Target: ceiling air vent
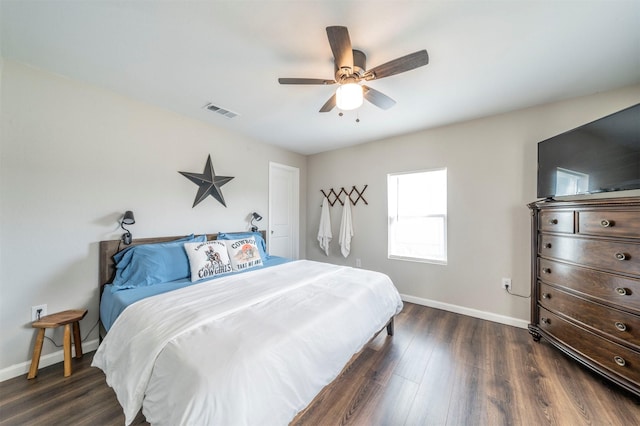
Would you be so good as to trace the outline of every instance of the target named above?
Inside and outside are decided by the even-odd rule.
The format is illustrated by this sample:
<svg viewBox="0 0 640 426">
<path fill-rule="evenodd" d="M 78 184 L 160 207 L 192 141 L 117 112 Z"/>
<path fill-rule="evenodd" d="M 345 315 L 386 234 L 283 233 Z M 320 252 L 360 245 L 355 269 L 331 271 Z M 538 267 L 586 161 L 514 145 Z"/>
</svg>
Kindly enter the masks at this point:
<svg viewBox="0 0 640 426">
<path fill-rule="evenodd" d="M 221 115 L 227 118 L 233 118 L 237 116 L 238 116 L 238 114 L 234 112 L 225 109 L 214 105 L 211 103 L 209 103 L 205 105 L 206 109 Z"/>
</svg>

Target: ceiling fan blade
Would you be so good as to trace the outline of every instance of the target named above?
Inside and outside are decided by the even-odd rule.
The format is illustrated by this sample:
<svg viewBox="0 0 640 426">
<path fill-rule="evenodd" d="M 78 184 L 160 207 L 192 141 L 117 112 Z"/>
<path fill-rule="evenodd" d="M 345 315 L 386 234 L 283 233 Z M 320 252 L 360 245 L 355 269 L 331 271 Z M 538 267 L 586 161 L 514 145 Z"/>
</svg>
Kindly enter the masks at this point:
<svg viewBox="0 0 640 426">
<path fill-rule="evenodd" d="M 328 26 L 326 30 L 329 42 L 335 59 L 335 63 L 339 69 L 344 68 L 349 68 L 352 73 L 353 67 L 353 53 L 349 34 L 347 28 L 342 26 Z"/>
<path fill-rule="evenodd" d="M 336 105 L 336 97 L 335 92 L 329 99 L 322 107 L 319 111 L 320 112 L 328 112 L 332 110 Z"/>
<path fill-rule="evenodd" d="M 426 50 L 421 50 L 385 63 L 367 71 L 364 76 L 365 80 L 379 79 L 411 70 L 428 64 L 429 60 L 428 54 Z"/>
<path fill-rule="evenodd" d="M 396 104 L 396 101 L 384 94 L 376 90 L 365 85 L 362 85 L 364 98 L 376 106 L 382 109 L 386 110 L 392 107 Z"/>
<path fill-rule="evenodd" d="M 279 78 L 278 81 L 281 84 L 287 84 L 310 85 L 325 85 L 334 84 L 337 82 L 334 80 L 317 79 L 305 78 Z"/>
</svg>

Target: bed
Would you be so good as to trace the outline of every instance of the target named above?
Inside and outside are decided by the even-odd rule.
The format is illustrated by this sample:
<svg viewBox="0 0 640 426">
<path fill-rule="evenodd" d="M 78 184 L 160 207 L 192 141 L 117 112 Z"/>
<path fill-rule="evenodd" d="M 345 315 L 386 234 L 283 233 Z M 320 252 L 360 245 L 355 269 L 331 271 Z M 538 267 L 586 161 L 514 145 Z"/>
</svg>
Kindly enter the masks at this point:
<svg viewBox="0 0 640 426">
<path fill-rule="evenodd" d="M 136 287 L 115 289 L 120 271 L 114 267 L 120 248 L 117 240 L 100 243 L 100 268 L 102 339 L 92 364 L 105 372 L 107 382 L 114 390 L 124 412 L 126 424 L 130 424 L 140 409 L 151 424 L 285 425 L 294 419 L 326 385 L 333 381 L 356 354 L 385 327 L 389 335 L 393 334 L 393 317 L 403 309 L 399 294 L 387 276 L 377 272 L 305 260 L 292 261 L 267 255 L 263 234 L 254 237 L 262 263 L 250 269 L 218 275 L 193 282 L 185 278 Z M 138 240 L 137 244 L 148 249 L 164 244 L 182 245 L 173 237 Z M 215 241 L 220 235 L 229 248 L 239 233 L 203 236 L 205 241 Z"/>
</svg>

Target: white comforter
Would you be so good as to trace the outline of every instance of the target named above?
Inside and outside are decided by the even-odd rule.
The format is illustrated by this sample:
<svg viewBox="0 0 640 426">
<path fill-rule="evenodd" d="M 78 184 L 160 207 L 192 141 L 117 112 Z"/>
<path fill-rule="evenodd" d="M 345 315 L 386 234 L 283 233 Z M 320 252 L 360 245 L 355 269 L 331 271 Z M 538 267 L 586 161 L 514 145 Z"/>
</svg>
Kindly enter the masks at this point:
<svg viewBox="0 0 640 426">
<path fill-rule="evenodd" d="M 160 425 L 285 425 L 308 405 L 319 391 L 336 377 L 351 357 L 365 345 L 402 307 L 399 294 L 387 276 L 376 272 L 303 260 L 223 278 L 142 300 L 128 307 L 115 322 L 94 356 L 93 365 L 102 369 L 124 410 L 127 425 L 133 420 L 141 406 L 148 422 Z"/>
</svg>

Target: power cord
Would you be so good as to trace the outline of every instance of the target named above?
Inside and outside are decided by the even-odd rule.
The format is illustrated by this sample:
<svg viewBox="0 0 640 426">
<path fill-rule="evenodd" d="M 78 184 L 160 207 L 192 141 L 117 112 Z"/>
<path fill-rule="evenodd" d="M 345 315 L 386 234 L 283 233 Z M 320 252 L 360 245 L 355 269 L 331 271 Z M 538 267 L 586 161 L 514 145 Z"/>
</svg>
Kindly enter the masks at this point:
<svg viewBox="0 0 640 426">
<path fill-rule="evenodd" d="M 526 299 L 531 298 L 531 293 L 527 296 L 522 295 L 510 292 L 510 287 L 508 288 L 506 288 L 506 290 L 510 295 Z"/>
<path fill-rule="evenodd" d="M 99 323 L 99 319 L 92 327 L 89 331 L 84 338 L 81 338 L 81 342 L 85 342 L 96 327 Z M 50 341 L 54 346 L 58 348 L 62 348 L 63 346 L 62 344 L 58 345 L 53 339 L 47 336 L 43 336 L 46 337 L 44 338 Z"/>
</svg>

